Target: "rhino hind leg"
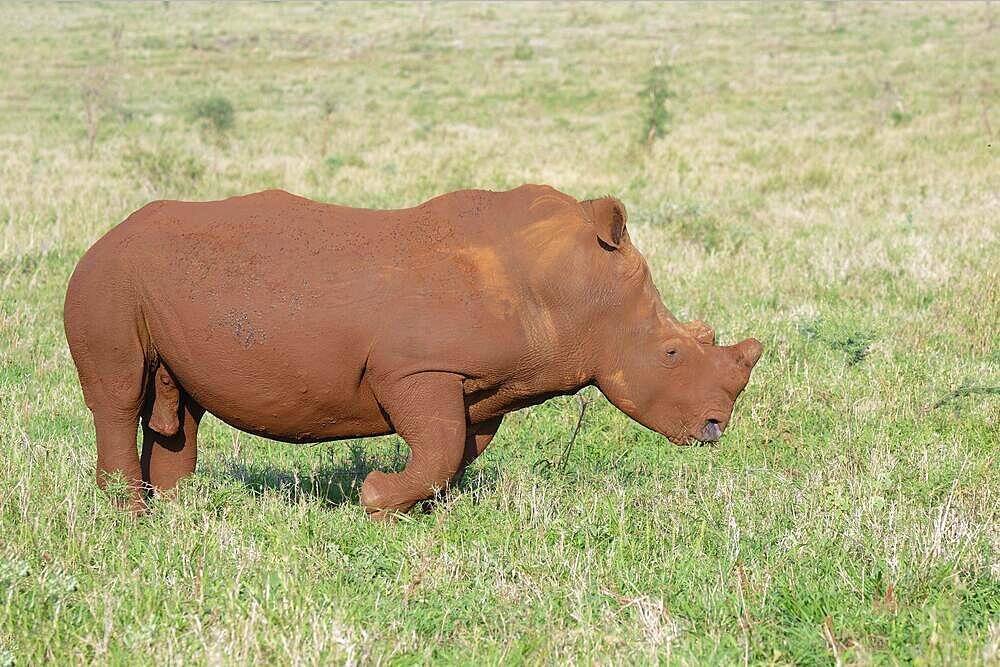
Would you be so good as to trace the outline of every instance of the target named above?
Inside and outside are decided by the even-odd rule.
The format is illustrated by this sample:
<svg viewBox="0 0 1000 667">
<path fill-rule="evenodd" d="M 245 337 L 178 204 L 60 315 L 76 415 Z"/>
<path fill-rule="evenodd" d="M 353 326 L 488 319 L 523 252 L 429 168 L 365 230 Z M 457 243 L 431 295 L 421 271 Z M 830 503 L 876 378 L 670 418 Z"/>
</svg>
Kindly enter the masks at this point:
<svg viewBox="0 0 1000 667">
<path fill-rule="evenodd" d="M 140 513 L 145 507 L 146 488 L 143 483 L 136 441 L 136 429 L 144 399 L 147 379 L 147 366 L 143 349 L 137 333 L 137 319 L 134 307 L 127 294 L 115 285 L 105 286 L 86 271 L 82 277 L 75 274 L 68 291 L 64 319 L 67 338 L 80 381 L 86 403 L 93 416 L 97 452 L 96 481 L 101 488 L 111 492 L 114 501 Z M 119 479 L 124 482 L 124 489 L 116 488 Z"/>
<path fill-rule="evenodd" d="M 97 447 L 97 461 L 96 478 L 98 486 L 109 493 L 116 504 L 137 514 L 142 512 L 146 509 L 145 499 L 148 489 L 143 483 L 138 455 L 136 449 L 135 433 L 137 417 L 120 411 L 116 408 L 95 407 L 93 412 Z M 116 489 L 118 478 L 124 483 L 124 488 Z"/>
</svg>

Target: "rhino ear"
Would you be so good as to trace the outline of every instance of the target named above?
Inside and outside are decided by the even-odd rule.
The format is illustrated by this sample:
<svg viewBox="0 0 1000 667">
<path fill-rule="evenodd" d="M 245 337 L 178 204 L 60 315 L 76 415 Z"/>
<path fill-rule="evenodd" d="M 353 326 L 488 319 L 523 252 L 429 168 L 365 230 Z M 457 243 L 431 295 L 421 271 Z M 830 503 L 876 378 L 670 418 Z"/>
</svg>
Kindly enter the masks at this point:
<svg viewBox="0 0 1000 667">
<path fill-rule="evenodd" d="M 595 225 L 597 235 L 601 242 L 612 248 L 618 248 L 625 233 L 627 215 L 625 207 L 619 200 L 610 197 L 582 202 L 591 222 Z"/>
</svg>

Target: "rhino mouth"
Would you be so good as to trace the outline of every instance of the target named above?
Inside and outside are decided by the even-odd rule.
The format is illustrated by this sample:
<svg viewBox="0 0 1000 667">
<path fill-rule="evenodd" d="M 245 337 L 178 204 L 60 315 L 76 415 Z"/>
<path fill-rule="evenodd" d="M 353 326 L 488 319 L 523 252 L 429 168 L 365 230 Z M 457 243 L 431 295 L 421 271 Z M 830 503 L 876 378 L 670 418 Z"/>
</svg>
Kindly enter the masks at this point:
<svg viewBox="0 0 1000 667">
<path fill-rule="evenodd" d="M 673 440 L 678 444 L 686 445 L 709 444 L 718 442 L 721 438 L 725 429 L 725 423 L 721 420 L 713 418 L 709 418 L 704 421 L 700 427 L 678 440 Z"/>
<path fill-rule="evenodd" d="M 697 439 L 702 442 L 716 442 L 721 438 L 723 431 L 719 421 L 715 419 L 708 419 L 703 426 Z"/>
</svg>

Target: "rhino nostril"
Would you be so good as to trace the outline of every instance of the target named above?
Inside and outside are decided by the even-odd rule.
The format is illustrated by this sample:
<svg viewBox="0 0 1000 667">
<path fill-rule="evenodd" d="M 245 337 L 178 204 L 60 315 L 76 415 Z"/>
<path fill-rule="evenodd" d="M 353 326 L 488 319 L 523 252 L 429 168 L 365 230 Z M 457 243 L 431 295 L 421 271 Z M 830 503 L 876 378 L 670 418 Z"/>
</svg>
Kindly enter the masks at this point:
<svg viewBox="0 0 1000 667">
<path fill-rule="evenodd" d="M 722 429 L 718 420 L 710 419 L 706 421 L 702 431 L 700 439 L 704 442 L 714 442 L 720 439 L 722 434 Z"/>
</svg>

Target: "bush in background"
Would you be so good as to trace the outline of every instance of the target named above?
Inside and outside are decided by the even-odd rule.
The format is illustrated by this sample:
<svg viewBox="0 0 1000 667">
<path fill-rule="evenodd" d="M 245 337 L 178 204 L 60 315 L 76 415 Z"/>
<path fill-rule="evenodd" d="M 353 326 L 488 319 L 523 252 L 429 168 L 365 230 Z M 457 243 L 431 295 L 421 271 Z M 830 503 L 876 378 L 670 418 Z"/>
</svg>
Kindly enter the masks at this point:
<svg viewBox="0 0 1000 667">
<path fill-rule="evenodd" d="M 235 111 L 232 102 L 223 95 L 214 95 L 196 101 L 191 107 L 191 118 L 196 122 L 220 135 L 231 129 L 235 123 Z"/>
</svg>

